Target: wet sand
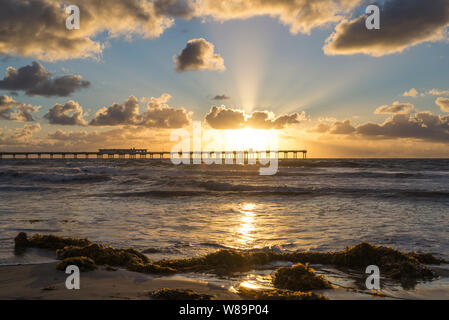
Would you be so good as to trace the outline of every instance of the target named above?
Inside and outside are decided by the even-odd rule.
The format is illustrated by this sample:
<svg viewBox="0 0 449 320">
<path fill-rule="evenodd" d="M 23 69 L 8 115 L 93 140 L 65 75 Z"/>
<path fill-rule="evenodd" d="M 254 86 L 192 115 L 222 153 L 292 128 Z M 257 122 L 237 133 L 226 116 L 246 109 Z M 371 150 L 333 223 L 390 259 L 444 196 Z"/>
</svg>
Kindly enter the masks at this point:
<svg viewBox="0 0 449 320">
<path fill-rule="evenodd" d="M 237 300 L 242 299 L 239 295 L 231 291 L 227 287 L 223 287 L 203 281 L 190 279 L 182 275 L 160 277 L 119 269 L 115 271 L 107 271 L 103 266 L 94 271 L 81 273 L 80 290 L 67 290 L 65 284 L 67 275 L 63 272 L 56 270 L 56 263 L 8 266 L 0 266 L 0 300 L 117 300 L 150 300 L 148 293 L 152 291 L 164 288 L 175 289 L 189 289 L 198 293 L 212 295 L 218 300 Z M 449 274 L 446 268 L 434 266 L 445 277 L 431 283 L 418 285 L 414 290 L 394 290 L 386 288 L 381 291 L 387 295 L 382 297 L 340 288 L 328 290 L 318 290 L 314 292 L 324 295 L 332 300 L 354 300 L 413 299 L 449 300 L 448 279 Z"/>
<path fill-rule="evenodd" d="M 177 289 L 190 289 L 196 292 L 215 296 L 218 299 L 241 299 L 238 295 L 218 286 L 198 281 L 193 281 L 180 276 L 164 277 L 155 277 L 150 275 L 132 272 L 126 270 L 108 271 L 103 268 L 90 272 L 81 272 L 80 283 L 80 290 L 68 290 L 65 286 L 65 282 L 68 275 L 63 272 L 56 270 L 56 263 L 45 263 L 47 264 L 4 266 L 0 266 L 0 299 L 4 299 L 63 300 L 81 299 L 86 300 L 134 299 L 139 300 L 149 299 L 148 292 L 162 288 Z"/>
</svg>

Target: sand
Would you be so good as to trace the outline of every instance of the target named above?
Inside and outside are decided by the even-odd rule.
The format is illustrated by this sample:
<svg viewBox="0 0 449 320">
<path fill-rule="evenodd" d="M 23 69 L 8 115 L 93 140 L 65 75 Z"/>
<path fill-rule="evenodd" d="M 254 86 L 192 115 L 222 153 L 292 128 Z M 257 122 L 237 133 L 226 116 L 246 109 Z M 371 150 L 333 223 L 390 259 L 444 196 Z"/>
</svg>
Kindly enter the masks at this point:
<svg viewBox="0 0 449 320">
<path fill-rule="evenodd" d="M 47 263 L 45 264 L 6 266 L 0 266 L 0 299 L 26 299 L 41 300 L 45 299 L 68 300 L 92 300 L 129 299 L 138 300 L 149 299 L 148 292 L 162 288 L 179 289 L 190 289 L 200 293 L 213 295 L 218 299 L 240 299 L 238 295 L 225 288 L 199 281 L 190 280 L 181 276 L 159 277 L 119 269 L 115 271 L 108 271 L 101 267 L 95 271 L 81 273 L 80 290 L 67 290 L 65 284 L 67 275 L 63 272 L 55 269 L 56 263 Z"/>
<path fill-rule="evenodd" d="M 6 266 L 0 266 L 0 300 L 129 300 L 149 300 L 148 292 L 162 288 L 177 289 L 189 289 L 199 293 L 212 295 L 219 300 L 240 300 L 240 296 L 223 287 L 203 281 L 190 279 L 182 275 L 177 275 L 166 277 L 161 277 L 133 272 L 123 269 L 115 271 L 108 271 L 101 267 L 95 271 L 81 273 L 80 290 L 67 290 L 65 284 L 67 276 L 64 272 L 56 270 L 56 263 L 52 263 Z M 382 290 L 388 296 L 382 297 L 359 293 L 338 288 L 331 290 L 322 290 L 316 291 L 332 300 L 366 300 L 401 299 L 438 299 L 449 300 L 449 286 L 448 274 L 439 271 L 444 277 L 431 282 L 419 285 L 414 290 Z M 442 268 L 434 266 L 436 270 Z"/>
</svg>

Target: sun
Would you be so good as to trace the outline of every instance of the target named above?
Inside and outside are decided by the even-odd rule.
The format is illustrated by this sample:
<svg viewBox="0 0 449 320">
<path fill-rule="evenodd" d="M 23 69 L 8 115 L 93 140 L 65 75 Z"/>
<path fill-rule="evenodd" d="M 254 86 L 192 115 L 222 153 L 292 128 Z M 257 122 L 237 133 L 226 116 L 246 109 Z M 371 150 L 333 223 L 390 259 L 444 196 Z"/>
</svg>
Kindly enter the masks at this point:
<svg viewBox="0 0 449 320">
<path fill-rule="evenodd" d="M 255 151 L 259 151 L 273 149 L 277 145 L 277 141 L 278 135 L 276 130 L 252 129 L 248 128 L 246 129 L 242 129 L 226 130 L 224 135 L 225 145 L 226 150 L 242 151 L 251 149 Z"/>
</svg>

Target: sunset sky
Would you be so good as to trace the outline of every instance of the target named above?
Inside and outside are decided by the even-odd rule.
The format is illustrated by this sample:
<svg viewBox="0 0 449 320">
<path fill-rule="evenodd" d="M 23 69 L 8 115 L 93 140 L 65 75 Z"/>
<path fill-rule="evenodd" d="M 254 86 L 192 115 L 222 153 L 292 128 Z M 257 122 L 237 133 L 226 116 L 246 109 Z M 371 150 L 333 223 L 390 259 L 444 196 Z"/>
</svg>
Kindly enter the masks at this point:
<svg viewBox="0 0 449 320">
<path fill-rule="evenodd" d="M 141 147 L 157 151 L 171 149 L 170 133 L 175 128 L 191 128 L 192 121 L 203 121 L 206 143 L 213 139 L 238 139 L 240 133 L 253 132 L 254 146 L 247 137 L 248 147 L 257 148 L 269 130 L 277 133 L 281 148 L 308 149 L 311 157 L 449 157 L 449 46 L 448 42 L 449 0 L 403 0 L 377 1 L 381 10 L 381 30 L 366 30 L 364 17 L 365 7 L 374 1 L 350 0 L 197 0 L 160 0 L 150 1 L 128 0 L 69 0 L 81 9 L 81 30 L 65 30 L 65 13 L 60 0 L 5 0 L 0 2 L 0 150 L 71 150 L 94 151 L 101 147 Z M 234 131 L 254 128 L 262 131 Z"/>
</svg>

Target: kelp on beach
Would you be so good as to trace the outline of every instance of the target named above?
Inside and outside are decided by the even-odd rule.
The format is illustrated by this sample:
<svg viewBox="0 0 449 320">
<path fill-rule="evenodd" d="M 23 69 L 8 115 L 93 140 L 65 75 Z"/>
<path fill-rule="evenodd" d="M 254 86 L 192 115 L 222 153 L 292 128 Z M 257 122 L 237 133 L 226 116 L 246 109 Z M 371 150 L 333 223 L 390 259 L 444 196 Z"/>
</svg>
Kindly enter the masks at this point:
<svg viewBox="0 0 449 320">
<path fill-rule="evenodd" d="M 310 291 L 308 292 L 274 289 L 269 289 L 259 290 L 244 288 L 240 288 L 239 293 L 242 297 L 246 299 L 259 300 L 327 300 L 327 298 L 322 295 L 317 294 Z"/>
<path fill-rule="evenodd" d="M 304 265 L 300 263 L 296 264 L 291 267 L 281 267 L 277 269 L 274 275 L 273 280 L 273 284 L 278 288 L 292 290 L 292 291 L 307 290 L 332 289 L 332 285 L 322 276 L 315 275 L 314 270 L 307 264 Z"/>
<path fill-rule="evenodd" d="M 374 245 L 364 242 L 341 251 L 327 252 L 297 251 L 280 253 L 272 251 L 253 250 L 247 251 L 224 249 L 199 257 L 172 260 L 150 261 L 148 257 L 138 251 L 131 248 L 125 249 L 117 249 L 93 243 L 86 239 L 65 238 L 51 235 L 35 235 L 30 237 L 22 231 L 15 239 L 16 249 L 21 250 L 30 247 L 56 250 L 57 258 L 67 262 L 71 259 L 84 257 L 90 259 L 97 265 L 107 265 L 113 267 L 122 267 L 132 271 L 153 274 L 168 274 L 192 272 L 210 273 L 220 275 L 230 275 L 237 272 L 244 272 L 277 261 L 286 261 L 298 264 L 290 268 L 279 268 L 274 275 L 274 284 L 278 283 L 278 287 L 282 289 L 303 290 L 321 289 L 328 287 L 327 282 L 313 273 L 308 264 L 330 265 L 342 269 L 349 269 L 363 273 L 368 265 L 378 265 L 383 275 L 395 280 L 421 280 L 432 279 L 436 275 L 424 264 L 439 264 L 445 261 L 427 253 L 406 253 L 387 247 Z"/>
<path fill-rule="evenodd" d="M 156 290 L 149 293 L 149 297 L 156 300 L 214 300 L 214 297 L 211 295 L 198 293 L 188 289 L 175 289 L 161 288 L 163 289 Z"/>
<path fill-rule="evenodd" d="M 98 268 L 94 261 L 90 258 L 82 256 L 80 257 L 74 257 L 65 259 L 61 262 L 56 265 L 56 269 L 61 271 L 65 271 L 67 267 L 71 265 L 75 265 L 78 266 L 81 272 L 92 271 L 97 269 Z"/>
</svg>

